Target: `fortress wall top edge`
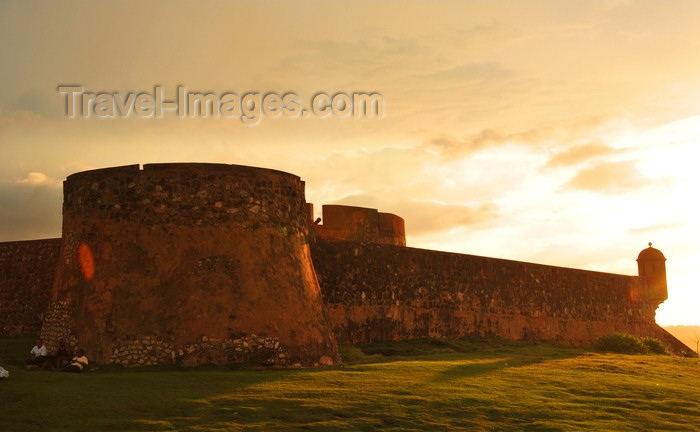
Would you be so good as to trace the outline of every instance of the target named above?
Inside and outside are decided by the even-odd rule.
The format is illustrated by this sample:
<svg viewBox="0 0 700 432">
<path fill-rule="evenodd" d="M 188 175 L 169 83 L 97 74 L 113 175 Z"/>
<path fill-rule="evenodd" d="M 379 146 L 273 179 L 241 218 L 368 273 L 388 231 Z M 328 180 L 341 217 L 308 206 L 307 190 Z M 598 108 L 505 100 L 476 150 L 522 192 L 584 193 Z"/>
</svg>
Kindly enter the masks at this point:
<svg viewBox="0 0 700 432">
<path fill-rule="evenodd" d="M 178 225 L 182 226 L 201 225 L 216 226 L 231 223 L 242 228 L 264 226 L 304 235 L 308 230 L 306 218 L 296 217 L 305 213 L 305 184 L 298 176 L 280 171 L 239 165 L 196 163 L 157 163 L 159 164 L 133 165 L 81 172 L 70 176 L 64 183 L 64 233 L 72 231 L 66 224 L 81 223 L 88 220 L 122 224 L 137 222 L 146 226 Z"/>
<path fill-rule="evenodd" d="M 470 259 L 479 259 L 486 260 L 494 264 L 501 263 L 505 265 L 525 265 L 531 268 L 538 268 L 542 270 L 577 272 L 595 275 L 618 276 L 622 278 L 638 278 L 638 275 L 606 272 L 599 271 L 547 264 L 518 260 L 492 257 L 455 252 L 451 252 L 413 247 L 406 247 L 406 249 L 438 255 L 461 257 L 467 257 Z"/>
<path fill-rule="evenodd" d="M 133 165 L 128 165 L 104 168 L 95 169 L 78 172 L 70 175 L 66 178 L 66 182 L 71 182 L 80 178 L 88 176 L 92 177 L 95 176 L 100 176 L 112 174 L 133 174 L 137 173 L 140 169 L 140 165 L 136 164 L 131 164 Z"/>
<path fill-rule="evenodd" d="M 378 212 L 379 217 L 381 218 L 385 218 L 389 220 L 395 220 L 399 221 L 404 222 L 404 218 L 395 214 L 391 213 L 382 212 Z"/>
<path fill-rule="evenodd" d="M 140 172 L 151 173 L 166 173 L 170 172 L 175 173 L 186 171 L 193 172 L 199 172 L 203 174 L 229 173 L 233 174 L 254 175 L 256 174 L 261 175 L 265 174 L 274 176 L 287 177 L 301 181 L 299 176 L 279 170 L 244 165 L 213 163 L 176 163 L 149 163 L 141 165 L 136 164 L 103 168 L 83 171 L 69 175 L 65 180 L 68 182 L 76 181 L 85 177 L 99 177 L 111 175 L 136 175 Z"/>
<path fill-rule="evenodd" d="M 50 243 L 59 243 L 63 240 L 59 237 L 52 237 L 48 238 L 32 239 L 26 240 L 22 240 L 4 241 L 0 242 L 0 248 L 11 247 L 15 245 L 20 247 L 24 246 L 29 247 L 39 246 L 43 244 Z"/>
<path fill-rule="evenodd" d="M 288 177 L 297 181 L 301 181 L 300 177 L 294 174 L 279 170 L 245 165 L 209 163 L 152 163 L 143 165 L 143 171 L 157 172 L 177 171 L 182 170 L 193 171 L 191 170 L 211 171 L 212 173 L 219 172 L 238 174 L 259 175 L 263 174 L 282 177 Z"/>
<path fill-rule="evenodd" d="M 321 209 L 336 210 L 349 209 L 353 209 L 361 211 L 377 211 L 377 209 L 372 208 L 368 207 L 358 206 L 353 206 L 338 204 L 323 204 Z"/>
<path fill-rule="evenodd" d="M 397 219 L 403 221 L 403 218 L 393 213 L 381 212 L 374 208 L 359 206 L 354 206 L 335 204 L 324 204 L 321 209 L 327 209 L 329 214 L 333 212 L 342 212 L 359 211 L 371 213 L 375 213 L 376 212 L 379 217 L 385 217 L 393 219 Z"/>
</svg>

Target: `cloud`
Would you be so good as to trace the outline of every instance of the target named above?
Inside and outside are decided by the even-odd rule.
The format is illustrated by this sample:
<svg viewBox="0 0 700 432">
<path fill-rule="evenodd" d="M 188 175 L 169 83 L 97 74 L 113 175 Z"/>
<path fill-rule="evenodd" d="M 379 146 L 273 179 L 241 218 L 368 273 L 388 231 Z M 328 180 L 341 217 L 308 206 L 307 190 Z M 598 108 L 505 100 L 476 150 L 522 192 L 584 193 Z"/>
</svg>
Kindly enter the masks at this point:
<svg viewBox="0 0 700 432">
<path fill-rule="evenodd" d="M 405 218 L 407 231 L 411 235 L 416 236 L 433 232 L 450 230 L 461 227 L 481 228 L 493 225 L 499 218 L 497 205 L 488 203 L 478 206 L 454 205 L 422 201 L 402 201 L 397 204 L 401 216 Z"/>
<path fill-rule="evenodd" d="M 22 179 L 17 181 L 19 183 L 23 183 L 35 185 L 46 184 L 50 185 L 52 184 L 56 184 L 56 180 L 48 178 L 45 174 L 38 172 L 30 172 L 26 179 Z"/>
<path fill-rule="evenodd" d="M 317 204 L 330 203 L 351 195 L 362 195 L 389 198 L 394 202 L 405 201 L 430 201 L 463 204 L 477 207 L 500 198 L 516 184 L 520 184 L 527 165 L 515 157 L 512 163 L 494 162 L 471 159 L 445 162 L 436 152 L 420 146 L 416 148 L 387 147 L 372 151 L 366 149 L 332 153 L 328 156 L 309 163 L 308 156 L 304 155 L 304 168 L 296 170 L 291 166 L 280 166 L 276 168 L 297 173 L 307 182 L 307 200 Z"/>
<path fill-rule="evenodd" d="M 395 71 L 394 80 L 407 76 L 407 71 L 416 71 L 417 66 L 423 73 L 432 70 L 435 64 L 440 61 L 440 56 L 429 41 L 417 37 L 369 36 L 362 39 L 337 41 L 329 39 L 299 40 L 294 46 L 290 54 L 280 60 L 277 69 L 299 77 L 300 81 L 314 77 L 313 82 L 309 82 L 318 92 L 325 84 L 338 85 L 342 83 L 348 85 L 358 82 L 365 83 L 378 79 L 382 82 L 386 81 L 388 71 Z"/>
<path fill-rule="evenodd" d="M 498 146 L 508 143 L 531 145 L 535 145 L 541 136 L 541 132 L 536 129 L 532 129 L 516 133 L 507 134 L 490 128 L 485 128 L 479 132 L 466 137 L 462 140 L 449 137 L 441 137 L 430 139 L 425 146 L 426 148 L 436 150 L 446 159 L 454 159 L 474 154 L 489 147 Z"/>
<path fill-rule="evenodd" d="M 471 133 L 460 139 L 452 136 L 443 135 L 438 137 L 429 138 L 423 146 L 427 149 L 438 152 L 448 159 L 468 156 L 483 150 L 508 144 L 522 145 L 537 150 L 547 150 L 555 153 L 547 164 L 548 168 L 561 166 L 574 165 L 587 160 L 620 152 L 604 143 L 596 141 L 591 141 L 591 136 L 603 136 L 607 133 L 620 127 L 620 120 L 617 116 L 603 115 L 591 116 L 583 115 L 565 119 L 556 119 L 528 125 L 522 128 L 513 127 L 514 132 L 510 132 L 500 127 L 485 127 L 475 133 Z"/>
<path fill-rule="evenodd" d="M 0 124 L 3 128 L 16 127 L 20 127 L 20 125 L 34 125 L 41 124 L 44 119 L 41 115 L 27 111 L 15 111 L 5 110 L 0 107 Z"/>
<path fill-rule="evenodd" d="M 62 193 L 59 182 L 47 178 L 43 173 L 31 173 L 26 179 L 10 182 L 6 181 L 0 182 L 0 226 L 8 228 L 0 231 L 0 241 L 9 241 L 59 237 L 61 233 L 62 207 Z"/>
<path fill-rule="evenodd" d="M 633 234 L 640 234 L 655 233 L 659 231 L 663 231 L 673 229 L 678 229 L 688 225 L 688 222 L 680 220 L 671 221 L 652 225 L 630 228 L 626 233 Z"/>
<path fill-rule="evenodd" d="M 566 166 L 576 165 L 591 159 L 611 154 L 614 150 L 610 147 L 604 144 L 596 142 L 592 142 L 587 144 L 574 146 L 564 151 L 557 153 L 547 162 L 546 167 L 551 168 Z"/>
<path fill-rule="evenodd" d="M 639 189 L 652 183 L 651 179 L 645 177 L 637 168 L 634 161 L 623 161 L 619 162 L 606 162 L 581 170 L 569 183 L 565 185 L 565 189 L 582 190 L 607 193 L 619 193 L 627 191 Z"/>
<path fill-rule="evenodd" d="M 366 194 L 376 196 L 383 196 L 400 194 L 405 197 L 410 193 L 416 193 L 423 183 L 433 180 L 424 176 L 425 165 L 431 155 L 411 148 L 386 147 L 372 151 L 365 149 L 333 152 L 312 164 L 307 163 L 303 170 L 297 172 L 307 183 L 307 189 L 310 193 L 310 198 L 322 202 L 329 202 L 351 194 Z"/>
<path fill-rule="evenodd" d="M 10 103 L 9 108 L 14 111 L 29 112 L 43 116 L 52 116 L 57 117 L 63 114 L 60 108 L 61 104 L 59 103 L 60 99 L 50 92 L 43 89 L 41 92 L 33 89 L 23 91 L 17 99 Z"/>
<path fill-rule="evenodd" d="M 633 261 L 636 257 L 636 251 L 625 244 L 618 244 L 612 243 L 603 248 L 596 245 L 588 245 L 573 241 L 559 241 L 555 239 L 547 239 L 547 242 L 541 244 L 539 250 L 527 252 L 527 261 L 567 267 L 576 262 L 577 268 L 589 270 L 611 272 L 625 274 L 633 274 L 636 270 L 636 265 Z"/>
<path fill-rule="evenodd" d="M 428 74 L 421 75 L 420 77 L 442 82 L 447 81 L 455 81 L 461 84 L 473 82 L 488 82 L 501 80 L 515 76 L 515 72 L 495 62 L 486 62 L 484 63 L 472 63 L 460 65 Z"/>
<path fill-rule="evenodd" d="M 443 137 L 430 140 L 430 145 L 438 149 L 440 153 L 451 155 L 460 154 L 471 154 L 483 149 L 491 145 L 499 145 L 506 141 L 507 137 L 501 133 L 487 128 L 478 133 L 461 140 Z"/>
<path fill-rule="evenodd" d="M 336 204 L 374 208 L 381 212 L 392 213 L 402 217 L 405 222 L 407 235 L 416 236 L 463 227 L 485 227 L 494 224 L 499 217 L 496 204 L 485 204 L 476 206 L 458 205 L 449 205 L 432 201 L 403 200 L 392 202 L 369 195 L 356 194 L 347 196 L 337 201 Z"/>
</svg>

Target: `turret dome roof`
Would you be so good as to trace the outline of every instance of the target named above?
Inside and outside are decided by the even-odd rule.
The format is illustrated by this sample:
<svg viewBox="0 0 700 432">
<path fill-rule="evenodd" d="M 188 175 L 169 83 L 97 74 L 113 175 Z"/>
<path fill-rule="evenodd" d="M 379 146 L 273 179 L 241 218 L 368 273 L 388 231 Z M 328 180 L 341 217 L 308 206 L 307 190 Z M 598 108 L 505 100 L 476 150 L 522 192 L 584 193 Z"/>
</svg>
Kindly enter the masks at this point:
<svg viewBox="0 0 700 432">
<path fill-rule="evenodd" d="M 650 241 L 649 247 L 641 251 L 638 256 L 637 261 L 645 261 L 660 260 L 665 261 L 666 259 L 662 252 L 657 249 L 652 247 L 652 243 Z"/>
</svg>

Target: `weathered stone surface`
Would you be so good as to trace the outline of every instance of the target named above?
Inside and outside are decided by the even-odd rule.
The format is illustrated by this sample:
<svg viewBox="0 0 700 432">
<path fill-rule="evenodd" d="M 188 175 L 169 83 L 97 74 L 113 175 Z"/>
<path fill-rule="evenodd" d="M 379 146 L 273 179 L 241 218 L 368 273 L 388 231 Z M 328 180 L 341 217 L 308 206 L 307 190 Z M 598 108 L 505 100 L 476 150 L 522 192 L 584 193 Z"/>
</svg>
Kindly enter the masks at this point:
<svg viewBox="0 0 700 432">
<path fill-rule="evenodd" d="M 351 206 L 337 205 L 322 205 L 322 224 L 313 224 L 313 230 L 316 235 L 325 240 L 334 241 L 347 241 L 364 242 L 402 246 L 406 246 L 404 220 L 397 215 L 379 212 L 375 209 Z M 311 219 L 313 217 L 313 206 L 309 211 Z"/>
<path fill-rule="evenodd" d="M 615 331 L 659 338 L 677 353 L 689 349 L 655 324 L 655 309 L 667 296 L 664 255 L 651 247 L 638 255 L 639 278 L 475 256 L 393 246 L 405 243 L 402 218 L 359 207 L 335 206 L 324 212 L 324 223 L 307 232 L 314 209 L 304 202 L 304 185 L 297 176 L 270 170 L 214 164 L 165 164 L 114 168 L 74 174 L 65 183 L 63 239 L 0 243 L 0 322 L 4 336 L 41 334 L 51 351 L 61 337 L 74 347 L 80 343 L 94 361 L 132 366 L 172 363 L 187 365 L 251 361 L 272 366 L 330 365 L 339 362 L 334 337 L 345 343 L 432 337 L 460 337 L 475 333 L 527 340 L 548 340 L 585 346 L 601 336 Z"/>
<path fill-rule="evenodd" d="M 8 242 L 0 243 L 0 336 L 9 337 L 36 335 L 40 330 L 44 312 L 49 302 L 61 245 L 61 239 Z"/>
<path fill-rule="evenodd" d="M 577 345 L 588 345 L 600 336 L 614 332 L 625 332 L 639 336 L 658 337 L 676 352 L 688 349 L 655 323 L 655 311 L 661 301 L 638 277 L 595 272 L 468 255 L 368 243 L 326 241 L 319 239 L 312 246 L 312 256 L 326 306 L 327 315 L 339 343 L 351 343 L 431 337 L 462 337 L 472 334 L 495 335 L 513 339 L 553 341 Z"/>
<path fill-rule="evenodd" d="M 314 365 L 322 355 L 339 362 L 336 343 L 325 318 L 322 301 L 307 242 L 308 226 L 305 210 L 304 183 L 296 176 L 272 170 L 216 164 L 158 164 L 124 167 L 78 173 L 69 177 L 64 184 L 63 246 L 53 296 L 42 334 L 75 339 L 97 362 L 118 362 L 126 365 L 171 362 L 173 358 L 183 364 L 218 363 L 249 360 L 277 364 L 282 352 L 286 361 Z M 249 345 L 239 352 L 235 339 Z"/>
</svg>

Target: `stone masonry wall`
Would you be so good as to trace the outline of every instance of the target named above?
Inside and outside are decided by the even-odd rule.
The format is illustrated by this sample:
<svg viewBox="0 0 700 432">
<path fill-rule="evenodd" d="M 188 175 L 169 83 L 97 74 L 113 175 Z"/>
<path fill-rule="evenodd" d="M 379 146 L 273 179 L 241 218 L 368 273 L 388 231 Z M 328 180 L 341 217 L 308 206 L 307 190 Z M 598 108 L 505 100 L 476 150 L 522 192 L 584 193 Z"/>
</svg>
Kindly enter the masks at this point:
<svg viewBox="0 0 700 432">
<path fill-rule="evenodd" d="M 65 181 L 63 239 L 0 243 L 0 336 L 23 336 L 41 333 L 51 351 L 60 337 L 87 350 L 94 361 L 132 366 L 169 363 L 188 365 L 249 361 L 277 365 L 338 363 L 337 344 L 432 337 L 461 337 L 476 333 L 516 339 L 553 341 L 587 346 L 598 337 L 616 331 L 659 338 L 676 353 L 688 349 L 655 323 L 655 309 L 666 296 L 652 291 L 641 278 L 399 246 L 406 244 L 402 217 L 357 207 L 324 206 L 325 223 L 309 233 L 310 206 L 305 203 L 304 182 L 294 175 L 273 170 L 220 164 L 151 164 L 111 168 L 74 174 Z"/>
<path fill-rule="evenodd" d="M 312 225 L 316 235 L 325 240 L 334 241 L 342 241 L 367 242 L 400 246 L 406 246 L 404 219 L 396 215 L 387 213 L 380 213 L 377 209 L 340 205 L 322 205 L 323 223 Z"/>
<path fill-rule="evenodd" d="M 131 365 L 173 362 L 186 365 L 205 363 L 227 364 L 231 361 L 253 361 L 268 364 L 333 364 L 339 361 L 336 344 L 324 313 L 321 294 L 310 257 L 304 184 L 297 176 L 273 170 L 222 164 L 149 164 L 140 169 L 138 165 L 83 172 L 69 176 L 64 185 L 63 246 L 52 297 L 42 331 L 49 350 L 59 337 L 74 341 L 89 352 L 95 361 Z"/>
<path fill-rule="evenodd" d="M 675 339 L 654 323 L 658 302 L 646 300 L 637 277 L 603 273 L 467 255 L 368 243 L 330 242 L 318 239 L 312 246 L 312 256 L 326 304 L 327 315 L 339 343 L 366 343 L 378 340 L 398 340 L 429 337 L 463 337 L 471 334 L 492 335 L 521 340 L 546 340 L 584 346 L 589 344 L 599 337 L 616 331 L 659 338 L 676 351 L 683 349 Z"/>
<path fill-rule="evenodd" d="M 312 246 L 314 263 L 322 285 L 328 316 L 340 343 L 366 342 L 378 339 L 405 339 L 419 337 L 465 336 L 472 333 L 493 334 L 519 339 L 544 339 L 586 344 L 597 334 L 621 331 L 659 338 L 678 353 L 686 348 L 654 324 L 652 307 L 639 306 L 636 277 L 607 274 L 488 258 L 408 248 L 375 247 L 361 244 L 320 242 Z M 46 315 L 42 334 L 49 344 L 64 336 L 74 348 L 78 342 L 75 336 L 65 332 L 73 313 L 71 301 L 56 301 L 46 310 L 56 269 L 60 239 L 43 240 L 0 243 L 0 258 L 2 297 L 2 336 L 22 336 L 38 334 L 42 316 Z M 290 364 L 278 338 L 253 335 L 219 339 L 202 336 L 180 347 L 166 341 L 162 336 L 122 337 L 108 361 L 128 366 L 171 363 L 195 364 L 216 357 L 228 362 L 254 360 L 266 364 Z M 501 290 L 514 286 L 520 294 L 502 297 Z M 558 282 L 545 289 L 536 288 L 554 280 Z M 485 282 L 489 275 L 502 281 Z M 576 333 L 594 332 L 591 336 L 582 337 Z M 454 274 L 460 275 L 461 282 L 454 283 Z M 483 303 L 489 306 L 483 311 L 479 309 Z M 504 309 L 505 302 L 510 302 L 510 307 Z"/>
<path fill-rule="evenodd" d="M 9 337 L 37 335 L 40 331 L 43 315 L 49 302 L 59 256 L 61 239 L 38 240 L 9 242 L 0 243 L 0 336 Z"/>
</svg>

